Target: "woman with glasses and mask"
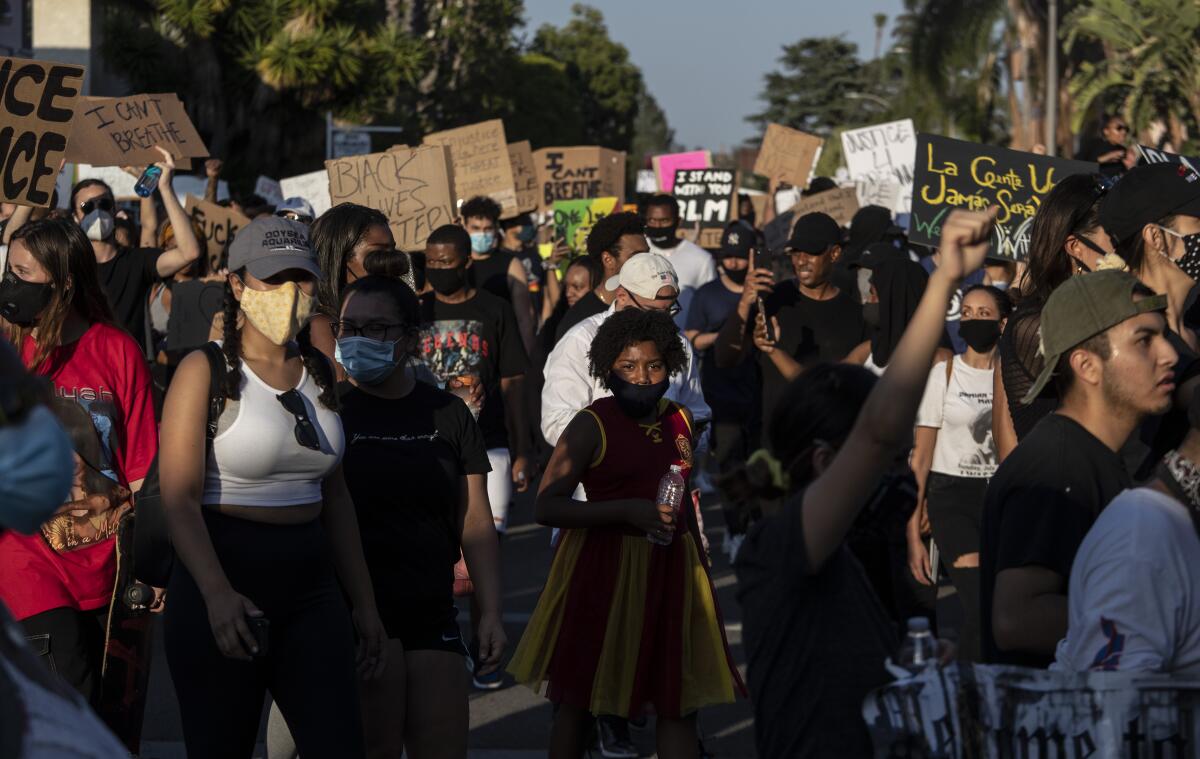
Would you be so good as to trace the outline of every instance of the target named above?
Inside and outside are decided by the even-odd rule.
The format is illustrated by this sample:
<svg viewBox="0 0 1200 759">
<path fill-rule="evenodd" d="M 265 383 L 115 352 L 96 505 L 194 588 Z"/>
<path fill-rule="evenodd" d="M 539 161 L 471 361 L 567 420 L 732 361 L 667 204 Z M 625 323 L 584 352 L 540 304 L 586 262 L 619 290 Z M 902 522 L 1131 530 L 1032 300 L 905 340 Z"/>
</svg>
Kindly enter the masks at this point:
<svg viewBox="0 0 1200 759">
<path fill-rule="evenodd" d="M 158 447 L 148 373 L 136 343 L 117 326 L 97 281 L 96 262 L 87 239 L 77 224 L 64 220 L 43 220 L 22 225 L 11 240 L 4 277 L 0 285 L 0 314 L 8 323 L 7 335 L 31 373 L 48 378 L 61 398 L 77 402 L 91 421 L 104 450 L 95 463 L 114 484 L 136 493 L 150 468 Z M 107 503 L 103 511 L 64 510 L 32 536 L 6 532 L 0 536 L 0 599 L 7 605 L 47 664 L 95 705 L 98 698 L 107 608 L 114 590 L 116 563 L 113 540 L 120 514 Z"/>
<path fill-rule="evenodd" d="M 582 757 L 587 731 L 596 714 L 635 719 L 652 710 L 657 717 L 657 754 L 666 759 L 697 756 L 695 714 L 704 706 L 731 702 L 743 687 L 730 656 L 692 504 L 656 504 L 660 479 L 674 468 L 687 483 L 693 461 L 693 419 L 687 408 L 665 398 L 670 376 L 685 371 L 689 359 L 678 329 L 668 313 L 627 307 L 600 324 L 589 351 L 589 373 L 614 394 L 595 401 L 576 414 L 559 439 L 543 477 L 535 507 L 538 523 L 563 529 L 548 579 L 508 670 L 521 682 L 539 691 L 548 682 L 547 697 L 558 706 L 549 748 L 550 757 Z M 573 498 L 579 484 L 587 490 L 586 502 Z"/>
<path fill-rule="evenodd" d="M 382 679 L 365 684 L 362 691 L 368 753 L 380 756 L 466 756 L 469 728 L 468 695 L 463 670 L 466 651 L 459 629 L 453 595 L 454 565 L 464 555 L 480 609 L 478 632 L 481 673 L 489 673 L 499 666 L 506 642 L 501 616 L 498 542 L 489 505 L 486 479 L 490 466 L 483 436 L 468 407 L 455 395 L 418 380 L 404 367 L 415 359 L 420 328 L 420 305 L 409 286 L 394 278 L 370 275 L 347 286 L 340 318 L 335 324 L 337 357 L 350 379 L 339 387 L 347 447 L 343 463 L 358 517 L 365 554 L 389 643 L 388 668 Z"/>
<path fill-rule="evenodd" d="M 269 690 L 291 729 L 301 756 L 365 756 L 356 676 L 379 677 L 386 663 L 385 633 L 376 608 L 355 514 L 342 474 L 341 461 L 345 446 L 329 362 L 297 335 L 311 313 L 320 270 L 301 224 L 269 216 L 244 227 L 231 244 L 220 357 L 195 352 L 182 361 L 165 401 L 160 468 L 162 501 L 177 558 L 171 578 L 165 624 L 166 652 L 180 708 L 189 757 L 249 757 L 255 745 L 265 691 Z M 213 360 L 219 363 L 220 387 L 210 387 Z"/>
</svg>

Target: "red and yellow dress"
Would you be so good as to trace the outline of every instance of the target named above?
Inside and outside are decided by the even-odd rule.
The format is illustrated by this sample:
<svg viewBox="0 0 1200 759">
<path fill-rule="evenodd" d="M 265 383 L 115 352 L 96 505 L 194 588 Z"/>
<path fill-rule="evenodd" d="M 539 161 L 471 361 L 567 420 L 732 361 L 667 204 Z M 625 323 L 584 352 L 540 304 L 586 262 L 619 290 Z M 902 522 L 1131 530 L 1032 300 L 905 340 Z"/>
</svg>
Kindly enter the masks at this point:
<svg viewBox="0 0 1200 759">
<path fill-rule="evenodd" d="M 745 689 L 730 656 L 712 582 L 699 548 L 701 542 L 693 509 L 685 494 L 682 521 L 670 546 L 656 546 L 637 528 L 619 525 L 563 530 L 545 587 L 508 669 L 517 680 L 538 691 L 545 683 L 547 698 L 601 714 L 637 717 L 649 710 L 661 717 L 680 718 L 708 705 L 730 702 Z M 688 418 L 679 405 L 663 398 L 654 424 L 639 424 L 625 415 L 612 397 L 601 398 L 582 411 L 593 416 L 601 432 L 600 451 L 581 480 L 590 501 L 656 497 L 658 482 L 672 465 L 682 465 L 685 481 L 692 465 L 692 432 Z"/>
</svg>

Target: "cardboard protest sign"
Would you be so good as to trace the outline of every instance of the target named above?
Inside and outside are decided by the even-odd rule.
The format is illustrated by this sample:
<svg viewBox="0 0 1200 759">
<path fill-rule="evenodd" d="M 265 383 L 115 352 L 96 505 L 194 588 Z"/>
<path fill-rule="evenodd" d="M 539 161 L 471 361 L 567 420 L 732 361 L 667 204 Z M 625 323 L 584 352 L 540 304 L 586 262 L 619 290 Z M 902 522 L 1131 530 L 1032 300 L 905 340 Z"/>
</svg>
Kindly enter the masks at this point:
<svg viewBox="0 0 1200 759">
<path fill-rule="evenodd" d="M 443 146 L 448 147 L 453 167 L 453 192 L 457 202 L 455 208 L 466 200 L 476 196 L 488 196 L 501 205 L 503 217 L 517 214 L 517 205 L 513 174 L 503 124 L 499 118 L 484 122 L 426 135 L 424 145 Z"/>
<path fill-rule="evenodd" d="M 248 225 L 251 220 L 237 211 L 204 200 L 193 195 L 188 195 L 185 204 L 185 210 L 192 219 L 200 225 L 204 233 L 202 242 L 206 245 L 207 271 L 215 272 L 224 266 L 229 245 L 232 241 L 238 230 Z"/>
<path fill-rule="evenodd" d="M 53 62 L 0 57 L 0 201 L 38 207 L 50 206 L 60 163 L 69 148 L 72 122 L 82 86 L 85 68 Z"/>
<path fill-rule="evenodd" d="M 666 193 L 672 193 L 676 174 L 680 169 L 704 169 L 711 166 L 711 153 L 706 150 L 660 155 L 652 157 L 652 164 L 660 191 Z"/>
<path fill-rule="evenodd" d="M 279 183 L 281 194 L 284 198 L 291 197 L 303 197 L 313 206 L 314 212 L 318 217 L 333 207 L 330 196 L 329 179 L 328 171 L 322 170 L 282 179 Z"/>
<path fill-rule="evenodd" d="M 393 148 L 385 152 L 326 161 L 330 199 L 334 205 L 344 202 L 354 202 L 379 210 L 387 216 L 398 248 L 405 251 L 421 249 L 432 230 L 456 219 L 456 207 L 452 193 L 451 164 L 447 148 L 439 146 L 424 146 L 413 149 Z"/>
<path fill-rule="evenodd" d="M 680 212 L 681 228 L 692 229 L 699 223 L 699 239 L 694 242 L 709 249 L 719 247 L 721 235 L 726 224 L 735 218 L 737 209 L 736 194 L 737 190 L 736 173 L 733 169 L 681 169 L 677 170 L 672 184 Z"/>
<path fill-rule="evenodd" d="M 527 213 L 537 210 L 539 189 L 530 141 L 526 140 L 508 145 L 509 158 L 513 174 L 516 197 L 516 213 Z"/>
<path fill-rule="evenodd" d="M 267 202 L 276 206 L 280 205 L 285 199 L 280 182 L 265 176 L 259 175 L 257 178 L 254 192 L 261 197 Z"/>
<path fill-rule="evenodd" d="M 539 210 L 546 212 L 552 211 L 555 201 L 607 197 L 616 197 L 619 204 L 623 203 L 626 153 L 593 146 L 543 148 L 534 152 L 535 167 L 540 188 Z"/>
<path fill-rule="evenodd" d="M 851 186 L 837 188 L 810 195 L 802 195 L 801 199 L 792 209 L 794 214 L 797 219 L 809 213 L 819 212 L 827 214 L 842 226 L 847 226 L 859 208 L 856 187 Z"/>
<path fill-rule="evenodd" d="M 187 115 L 182 103 L 174 93 L 162 94 L 140 94 L 117 98 L 97 97 L 84 97 L 80 99 L 74 121 L 71 142 L 67 152 L 69 160 L 101 166 L 147 165 L 162 159 L 154 147 L 160 146 L 170 151 L 176 158 L 178 168 L 190 168 L 190 162 L 178 159 L 208 157 L 208 151 Z"/>
<path fill-rule="evenodd" d="M 617 198 L 613 197 L 575 200 L 559 200 L 554 203 L 553 210 L 555 237 L 564 240 L 576 255 L 586 254 L 586 242 L 587 236 L 596 221 L 614 212 L 617 206 Z"/>
<path fill-rule="evenodd" d="M 780 179 L 800 188 L 806 187 L 812 174 L 824 142 L 822 138 L 771 122 L 765 131 L 753 171 L 772 180 Z"/>
<path fill-rule="evenodd" d="M 1017 261 L 1027 259 L 1031 226 L 1044 196 L 1064 177 L 1098 170 L 1095 164 L 977 144 L 929 134 L 919 134 L 909 241 L 934 247 L 940 238 L 942 221 L 956 208 L 980 211 L 992 205 L 1000 206 L 1000 212 L 994 228 L 991 255 Z"/>
<path fill-rule="evenodd" d="M 916 150 L 916 133 L 911 118 L 845 131 L 841 136 L 846 165 L 851 178 L 860 186 L 859 202 L 863 205 L 871 204 L 884 205 L 896 213 L 910 213 Z M 884 204 L 877 201 L 894 198 L 891 203 Z"/>
</svg>

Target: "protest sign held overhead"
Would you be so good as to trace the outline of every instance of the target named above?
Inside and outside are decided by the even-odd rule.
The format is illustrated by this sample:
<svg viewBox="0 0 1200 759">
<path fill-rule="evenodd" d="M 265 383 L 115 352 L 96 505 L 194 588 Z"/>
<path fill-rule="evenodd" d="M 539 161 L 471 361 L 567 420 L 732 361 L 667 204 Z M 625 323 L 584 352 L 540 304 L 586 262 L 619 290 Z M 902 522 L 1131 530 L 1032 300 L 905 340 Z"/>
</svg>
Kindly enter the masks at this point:
<svg viewBox="0 0 1200 759">
<path fill-rule="evenodd" d="M 753 169 L 755 173 L 766 177 L 772 181 L 780 179 L 803 189 L 808 183 L 818 159 L 824 142 L 822 138 L 777 124 L 771 123 L 766 129 Z"/>
<path fill-rule="evenodd" d="M 40 207 L 48 206 L 51 202 L 60 163 L 69 147 L 72 121 L 83 82 L 85 68 L 59 63 L 0 57 L 0 201 Z"/>
<path fill-rule="evenodd" d="M 140 166 L 154 163 L 162 158 L 154 147 L 160 146 L 172 153 L 179 168 L 190 168 L 190 161 L 179 160 L 208 157 L 208 150 L 189 118 L 179 98 L 173 93 L 160 94 L 140 94 L 116 98 L 100 97 L 84 97 L 79 100 L 74 121 L 71 142 L 67 152 L 68 160 L 100 166 Z"/>
<path fill-rule="evenodd" d="M 426 135 L 424 145 L 443 146 L 448 147 L 453 167 L 453 192 L 458 205 L 475 196 L 488 196 L 501 205 L 503 217 L 517 214 L 517 204 L 514 179 L 503 123 L 499 118 L 488 121 Z"/>
<path fill-rule="evenodd" d="M 652 158 L 652 164 L 660 192 L 672 193 L 676 174 L 680 169 L 704 169 L 711 166 L 711 154 L 707 149 L 689 152 L 659 155 Z"/>
<path fill-rule="evenodd" d="M 535 211 L 538 205 L 539 188 L 530 141 L 526 140 L 508 145 L 509 158 L 512 169 L 516 194 L 516 211 L 513 215 Z"/>
<path fill-rule="evenodd" d="M 326 161 L 331 203 L 354 202 L 379 210 L 387 216 L 399 249 L 409 251 L 421 248 L 432 231 L 443 224 L 452 223 L 456 217 L 456 208 L 452 193 L 451 166 L 448 149 L 440 146 L 424 146 L 416 148 L 393 148 L 386 152 Z"/>
<path fill-rule="evenodd" d="M 831 217 L 843 227 L 848 226 L 859 206 L 856 188 L 852 186 L 840 187 L 810 195 L 803 195 L 796 205 L 792 209 L 796 218 L 815 212 L 825 213 Z"/>
<path fill-rule="evenodd" d="M 285 199 L 280 182 L 265 176 L 258 175 L 255 186 L 255 193 L 272 205 L 280 205 Z"/>
<path fill-rule="evenodd" d="M 699 222 L 699 239 L 694 242 L 705 248 L 715 248 L 720 246 L 720 238 L 725 225 L 736 216 L 736 172 L 731 169 L 707 169 L 680 169 L 676 171 L 672 185 L 679 207 L 681 227 L 691 229 Z"/>
<path fill-rule="evenodd" d="M 883 205 L 896 213 L 908 213 L 911 209 L 911 201 L 916 148 L 916 134 L 911 118 L 897 121 L 844 131 L 841 136 L 846 165 L 851 177 L 859 187 L 859 203 Z"/>
<path fill-rule="evenodd" d="M 586 254 L 586 242 L 587 236 L 596 221 L 614 212 L 617 207 L 617 198 L 612 197 L 590 199 L 555 201 L 553 208 L 554 235 L 565 242 L 577 256 Z"/>
<path fill-rule="evenodd" d="M 203 242 L 206 247 L 207 271 L 215 272 L 223 267 L 228 247 L 238 230 L 250 223 L 250 219 L 233 209 L 224 207 L 204 200 L 193 195 L 187 195 L 185 209 L 190 217 L 202 227 L 204 234 Z"/>
<path fill-rule="evenodd" d="M 279 183 L 283 198 L 294 197 L 304 197 L 313 207 L 314 213 L 319 216 L 332 207 L 330 195 L 330 183 L 327 171 L 321 170 L 282 179 Z"/>
<path fill-rule="evenodd" d="M 535 167 L 540 188 L 539 210 L 546 212 L 552 211 L 555 201 L 607 197 L 616 197 L 619 204 L 623 202 L 625 177 L 625 152 L 593 146 L 543 148 L 534 152 Z"/>
<path fill-rule="evenodd" d="M 992 255 L 1018 261 L 1028 258 L 1029 238 L 1034 216 L 1047 193 L 1064 177 L 1097 171 L 1096 164 L 1015 151 L 988 145 L 983 145 L 927 134 L 919 134 L 909 241 L 930 246 L 938 244 L 943 220 L 956 208 L 979 211 L 993 205 L 999 206 L 999 214 L 994 225 Z"/>
</svg>

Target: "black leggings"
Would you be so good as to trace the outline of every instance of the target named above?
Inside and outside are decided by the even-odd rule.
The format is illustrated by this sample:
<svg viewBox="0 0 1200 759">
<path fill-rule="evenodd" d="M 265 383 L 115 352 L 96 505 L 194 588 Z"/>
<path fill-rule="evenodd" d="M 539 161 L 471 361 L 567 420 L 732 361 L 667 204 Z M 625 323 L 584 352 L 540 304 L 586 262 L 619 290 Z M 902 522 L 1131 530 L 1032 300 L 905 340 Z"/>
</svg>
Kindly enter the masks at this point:
<svg viewBox="0 0 1200 759">
<path fill-rule="evenodd" d="M 108 610 L 106 606 L 94 610 L 84 611 L 63 607 L 51 609 L 24 619 L 20 622 L 30 646 L 50 670 L 76 689 L 93 707 L 97 707 L 100 691 L 100 678 L 105 642 L 105 629 Z"/>
<path fill-rule="evenodd" d="M 964 625 L 959 637 L 959 657 L 966 661 L 979 661 L 981 653 L 981 617 L 978 567 L 954 567 L 955 563 L 962 555 L 980 552 L 981 517 L 988 483 L 988 478 L 967 478 L 931 473 L 928 478 L 926 490 L 927 509 L 931 528 L 940 553 L 963 607 Z"/>
<path fill-rule="evenodd" d="M 269 653 L 248 663 L 224 657 L 216 647 L 203 596 L 183 563 L 177 560 L 169 583 L 164 623 L 166 653 L 180 708 L 188 759 L 251 757 L 257 737 L 266 691 L 270 691 L 291 729 L 301 756 L 307 759 L 362 757 L 365 751 L 354 663 L 354 637 L 351 619 L 334 573 L 330 546 L 319 519 L 300 525 L 270 525 L 229 517 L 204 508 L 204 518 L 218 558 L 232 588 L 252 601 L 269 621 Z"/>
</svg>

